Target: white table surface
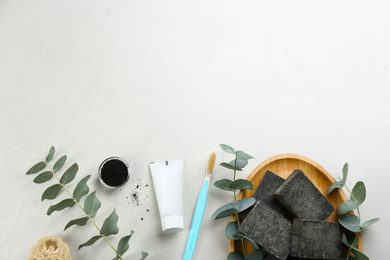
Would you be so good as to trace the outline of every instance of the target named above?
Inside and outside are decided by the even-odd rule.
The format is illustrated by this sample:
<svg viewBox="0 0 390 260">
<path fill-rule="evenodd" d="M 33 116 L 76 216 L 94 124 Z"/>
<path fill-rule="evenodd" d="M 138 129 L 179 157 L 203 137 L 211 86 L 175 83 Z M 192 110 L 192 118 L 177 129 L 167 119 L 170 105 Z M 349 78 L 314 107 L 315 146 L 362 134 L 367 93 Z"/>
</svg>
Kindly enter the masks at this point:
<svg viewBox="0 0 390 260">
<path fill-rule="evenodd" d="M 319 163 L 336 178 L 340 177 L 343 164 L 348 161 L 350 172 L 348 182 L 350 186 L 359 180 L 365 181 L 368 196 L 361 208 L 363 220 L 380 216 L 381 221 L 363 231 L 365 253 L 374 260 L 387 258 L 390 211 L 388 199 L 390 146 L 390 2 L 381 0 L 309 1 L 225 1 L 53 0 L 0 0 L 0 163 L 1 167 L 0 260 L 27 259 L 30 250 L 42 236 L 51 235 L 60 236 L 70 247 L 73 260 L 98 259 L 113 259 L 113 252 L 103 240 L 77 252 L 77 246 L 96 234 L 93 225 L 62 231 L 69 220 L 83 216 L 78 208 L 68 209 L 46 216 L 46 210 L 53 202 L 39 200 L 47 184 L 36 185 L 25 173 L 31 166 L 45 157 L 51 145 L 56 147 L 58 155 L 68 154 L 67 166 L 77 162 L 80 168 L 76 181 L 88 174 L 93 175 L 88 184 L 98 195 L 103 204 L 95 220 L 99 223 L 116 207 L 119 217 L 120 236 L 111 238 L 114 244 L 133 229 L 135 233 L 124 259 L 140 259 L 140 251 L 148 251 L 149 259 L 168 260 L 182 258 L 198 194 L 204 179 L 204 171 L 208 156 L 215 149 L 218 153 L 217 164 L 232 158 L 220 150 L 219 143 L 226 143 L 255 157 L 238 177 L 246 178 L 255 167 L 269 157 L 283 153 L 301 154 Z M 148 163 L 153 161 L 184 158 L 184 209 L 185 231 L 172 235 L 163 235 Z M 223 234 L 228 219 L 212 221 L 210 216 L 220 206 L 233 200 L 232 195 L 211 186 L 194 259 L 226 259 L 230 244 Z M 110 191 L 97 182 L 98 165 L 106 158 L 114 155 L 122 157 L 130 163 L 131 179 L 121 190 Z M 232 177 L 229 171 L 217 165 L 211 181 Z M 138 204 L 130 196 L 138 192 Z"/>
</svg>

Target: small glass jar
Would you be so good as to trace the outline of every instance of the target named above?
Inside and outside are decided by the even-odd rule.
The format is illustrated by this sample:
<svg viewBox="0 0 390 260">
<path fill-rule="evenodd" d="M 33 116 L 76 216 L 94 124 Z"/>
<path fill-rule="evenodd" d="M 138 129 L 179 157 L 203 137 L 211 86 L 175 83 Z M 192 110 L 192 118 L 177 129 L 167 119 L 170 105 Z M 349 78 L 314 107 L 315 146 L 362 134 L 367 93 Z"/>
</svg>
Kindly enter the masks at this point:
<svg viewBox="0 0 390 260">
<path fill-rule="evenodd" d="M 128 163 L 123 159 L 119 157 L 109 157 L 103 161 L 99 167 L 98 173 L 100 182 L 107 188 L 113 189 L 121 187 L 126 184 L 130 176 L 128 168 Z"/>
</svg>

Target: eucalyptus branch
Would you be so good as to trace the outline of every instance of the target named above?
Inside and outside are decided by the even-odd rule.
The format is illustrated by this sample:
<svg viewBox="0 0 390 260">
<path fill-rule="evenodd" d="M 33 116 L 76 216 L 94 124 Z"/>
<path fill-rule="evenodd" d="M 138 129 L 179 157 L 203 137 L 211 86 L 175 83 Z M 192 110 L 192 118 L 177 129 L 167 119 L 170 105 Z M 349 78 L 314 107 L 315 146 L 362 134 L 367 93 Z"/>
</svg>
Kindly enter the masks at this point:
<svg viewBox="0 0 390 260">
<path fill-rule="evenodd" d="M 46 189 L 42 195 L 42 201 L 46 199 L 51 200 L 55 199 L 62 189 L 71 197 L 49 207 L 46 215 L 50 215 L 55 211 L 60 211 L 68 207 L 72 207 L 76 205 L 82 210 L 85 215 L 85 217 L 72 220 L 65 226 L 64 231 L 73 225 L 84 226 L 89 220 L 95 227 L 99 234 L 93 237 L 79 246 L 79 250 L 86 246 L 90 246 L 103 237 L 108 245 L 112 248 L 116 255 L 112 260 L 123 260 L 122 255 L 129 249 L 129 241 L 135 231 L 131 231 L 129 235 L 122 237 L 118 244 L 117 248 L 114 247 L 107 237 L 111 235 L 115 235 L 119 233 L 119 227 L 117 226 L 118 218 L 115 208 L 113 211 L 105 220 L 101 228 L 96 223 L 94 219 L 101 205 L 101 203 L 96 196 L 96 191 L 89 193 L 89 189 L 87 182 L 91 176 L 89 175 L 85 176 L 76 186 L 72 194 L 66 185 L 74 180 L 78 171 L 78 165 L 75 163 L 66 170 L 60 178 L 57 173 L 63 166 L 67 159 L 66 155 L 63 156 L 56 161 L 53 167 L 50 167 L 49 163 L 53 158 L 55 152 L 55 148 L 51 147 L 45 161 L 42 161 L 36 164 L 26 173 L 27 175 L 36 174 L 47 168 L 48 170 L 41 173 L 34 179 L 34 182 L 39 184 L 49 181 L 54 177 L 58 183 L 53 185 Z M 80 204 L 80 200 L 88 194 L 84 202 L 84 207 Z M 148 254 L 142 251 L 141 260 L 145 259 Z"/>
<path fill-rule="evenodd" d="M 45 161 L 46 165 L 46 166 L 53 175 L 57 180 L 59 183 L 68 194 L 79 207 L 87 216 L 89 216 L 85 211 L 85 210 L 73 196 L 64 184 L 61 183 L 60 180 L 56 174 L 51 168 L 49 164 L 46 162 Z M 95 224 L 93 220 L 91 218 L 91 221 Z M 98 227 L 99 233 L 100 231 Z"/>
<path fill-rule="evenodd" d="M 62 185 L 63 188 L 78 206 L 86 215 L 88 218 L 93 224 L 99 233 L 100 235 L 101 230 L 97 225 L 93 218 L 92 218 L 91 214 L 88 214 L 85 210 L 73 196 L 64 184 L 61 183 L 60 180 L 56 174 L 50 167 L 48 163 L 46 163 L 46 166 L 53 175 L 56 178 L 60 185 Z M 114 250 L 115 254 L 117 254 L 117 250 L 115 248 L 104 234 L 103 237 L 112 249 Z M 123 260 L 122 256 L 120 255 L 119 254 L 119 259 Z"/>
<path fill-rule="evenodd" d="M 348 260 L 350 257 L 352 252 L 352 248 L 355 246 L 352 246 L 356 243 L 359 235 L 359 234 L 358 232 L 355 236 L 355 237 L 352 244 L 349 246 L 348 251 L 347 257 L 346 260 Z"/>
<path fill-rule="evenodd" d="M 361 181 L 357 182 L 351 191 L 346 184 L 348 173 L 348 165 L 346 162 L 342 170 L 343 174 L 343 178 L 338 181 L 334 183 L 328 188 L 327 193 L 331 193 L 333 190 L 345 188 L 348 192 L 350 196 L 350 199 L 340 204 L 338 208 L 339 222 L 346 230 L 352 232 L 355 236 L 352 242 L 348 241 L 347 236 L 344 232 L 343 237 L 343 243 L 348 249 L 348 253 L 344 256 L 346 260 L 349 260 L 352 255 L 358 260 L 365 260 L 370 259 L 366 255 L 357 248 L 358 240 L 359 235 L 364 228 L 369 226 L 379 221 L 379 218 L 374 218 L 367 221 L 363 223 L 361 221 L 361 214 L 359 208 L 365 200 L 366 196 L 366 189 L 364 183 Z M 356 210 L 357 212 L 357 216 L 348 212 L 353 212 Z"/>
<path fill-rule="evenodd" d="M 229 222 L 226 228 L 226 236 L 228 239 L 241 240 L 243 251 L 243 257 L 247 258 L 247 252 L 244 240 L 246 240 L 252 244 L 255 249 L 259 249 L 255 242 L 254 242 L 249 238 L 239 233 L 238 231 L 241 225 L 239 212 L 240 213 L 251 207 L 256 201 L 253 197 L 237 200 L 237 191 L 248 189 L 253 190 L 253 184 L 249 181 L 242 179 L 236 179 L 237 171 L 241 171 L 248 164 L 248 160 L 253 158 L 253 157 L 241 151 L 237 151 L 225 144 L 221 144 L 220 146 L 222 150 L 235 156 L 234 160 L 227 163 L 226 162 L 219 164 L 223 167 L 233 171 L 233 180 L 223 179 L 215 182 L 214 186 L 223 190 L 233 192 L 234 202 L 225 205 L 221 207 L 214 213 L 212 217 L 214 220 L 235 215 L 236 221 Z M 232 257 L 235 255 L 242 255 L 237 252 L 231 252 L 228 257 Z"/>
<path fill-rule="evenodd" d="M 345 188 L 348 192 L 349 193 L 352 200 L 357 201 L 357 197 L 356 199 L 355 197 L 351 191 L 346 184 L 346 183 L 343 182 L 343 184 Z M 361 223 L 361 216 L 359 207 L 357 207 L 356 210 L 358 214 L 359 220 L 359 226 Z M 342 181 L 341 178 L 340 180 Z"/>
<path fill-rule="evenodd" d="M 243 252 L 246 259 L 247 256 L 246 248 L 245 244 L 244 239 L 239 239 L 241 240 L 242 248 L 243 246 Z M 241 224 L 240 220 L 239 215 L 238 213 L 235 214 L 236 216 L 238 228 L 240 228 Z M 234 199 L 235 203 L 237 209 L 238 208 L 237 203 L 236 189 L 235 188 L 233 192 L 234 194 Z M 235 152 L 235 161 L 234 166 L 237 167 L 237 152 Z M 236 180 L 236 169 L 234 169 L 233 182 L 237 181 Z"/>
<path fill-rule="evenodd" d="M 348 252 L 346 260 L 349 260 L 350 257 L 352 252 L 351 253 L 353 246 L 354 248 L 354 244 L 357 242 L 360 232 L 356 232 L 355 235 L 353 242 L 349 245 L 348 250 Z M 352 193 L 351 191 L 346 184 L 347 183 L 343 183 L 344 188 L 347 190 L 352 200 L 356 201 L 356 199 Z M 359 226 L 361 223 L 361 216 L 360 212 L 359 207 L 356 208 L 358 214 L 359 222 Z M 342 181 L 341 178 L 340 180 Z"/>
</svg>

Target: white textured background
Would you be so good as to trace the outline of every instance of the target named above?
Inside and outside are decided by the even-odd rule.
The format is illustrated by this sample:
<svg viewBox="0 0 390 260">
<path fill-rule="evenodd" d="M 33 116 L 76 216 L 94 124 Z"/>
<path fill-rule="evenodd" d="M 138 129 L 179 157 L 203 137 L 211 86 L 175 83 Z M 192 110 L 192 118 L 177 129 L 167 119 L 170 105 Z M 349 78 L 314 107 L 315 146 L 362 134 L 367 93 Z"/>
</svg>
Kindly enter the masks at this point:
<svg viewBox="0 0 390 260">
<path fill-rule="evenodd" d="M 92 225 L 62 231 L 67 221 L 83 216 L 77 208 L 45 215 L 51 202 L 41 202 L 40 197 L 47 184 L 37 185 L 25 173 L 31 165 L 43 159 L 52 144 L 60 154 L 68 154 L 68 166 L 75 162 L 81 166 L 77 181 L 87 174 L 93 175 L 89 183 L 92 190 L 96 188 L 103 205 L 96 219 L 100 224 L 115 206 L 119 215 L 120 235 L 126 235 L 131 229 L 135 230 L 126 259 L 139 259 L 141 250 L 149 251 L 149 259 L 162 260 L 181 259 L 184 249 L 197 197 L 203 182 L 205 164 L 211 151 L 218 150 L 218 162 L 231 159 L 219 150 L 219 143 L 227 143 L 256 157 L 239 177 L 246 178 L 253 169 L 264 160 L 274 155 L 287 152 L 301 154 L 318 162 L 336 178 L 340 177 L 344 161 L 350 165 L 349 186 L 362 179 L 366 184 L 367 198 L 361 209 L 364 220 L 381 216 L 381 221 L 365 230 L 363 236 L 365 252 L 374 260 L 387 258 L 390 214 L 388 199 L 390 144 L 390 2 L 381 0 L 310 1 L 268 0 L 257 1 L 241 0 L 188 1 L 114 0 L 0 0 L 0 191 L 1 199 L 0 222 L 0 260 L 27 259 L 30 248 L 44 235 L 61 236 L 70 246 L 73 260 L 114 258 L 113 253 L 103 240 L 78 252 L 77 246 L 96 234 Z M 184 197 L 185 231 L 174 235 L 162 235 L 148 164 L 152 161 L 183 158 L 185 162 Z M 211 186 L 194 259 L 225 259 L 230 247 L 223 234 L 227 220 L 212 221 L 211 216 L 215 209 L 233 199 L 225 193 Z M 129 162 L 132 173 L 131 181 L 121 190 L 109 191 L 98 183 L 96 175 L 99 164 L 106 158 L 115 155 L 121 156 Z M 211 179 L 231 178 L 230 173 L 218 166 Z M 138 204 L 130 196 L 138 192 Z M 112 238 L 115 245 L 119 238 Z"/>
</svg>

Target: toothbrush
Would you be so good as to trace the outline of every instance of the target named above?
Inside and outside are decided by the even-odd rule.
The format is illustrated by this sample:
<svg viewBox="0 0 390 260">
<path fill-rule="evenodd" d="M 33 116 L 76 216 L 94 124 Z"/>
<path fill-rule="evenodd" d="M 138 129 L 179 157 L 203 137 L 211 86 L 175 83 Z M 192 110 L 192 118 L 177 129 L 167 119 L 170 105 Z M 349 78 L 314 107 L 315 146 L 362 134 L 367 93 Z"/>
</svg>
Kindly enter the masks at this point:
<svg viewBox="0 0 390 260">
<path fill-rule="evenodd" d="M 183 260 L 190 260 L 192 259 L 196 243 L 203 215 L 206 203 L 209 183 L 211 175 L 213 171 L 216 159 L 216 152 L 212 152 L 210 156 L 208 162 L 206 170 L 206 177 L 199 196 L 197 202 L 189 235 L 186 246 L 184 255 Z"/>
</svg>

